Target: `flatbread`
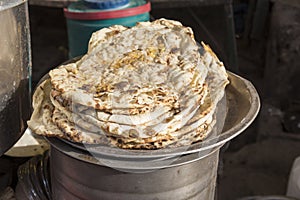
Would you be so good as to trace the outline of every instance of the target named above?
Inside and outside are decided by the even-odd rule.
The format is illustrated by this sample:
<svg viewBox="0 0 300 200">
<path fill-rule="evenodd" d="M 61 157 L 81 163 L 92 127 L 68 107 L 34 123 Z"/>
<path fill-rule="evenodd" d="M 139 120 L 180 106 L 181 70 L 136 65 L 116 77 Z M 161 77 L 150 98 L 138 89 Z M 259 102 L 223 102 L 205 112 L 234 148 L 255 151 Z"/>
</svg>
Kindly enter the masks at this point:
<svg viewBox="0 0 300 200">
<path fill-rule="evenodd" d="M 61 122 L 68 123 L 68 129 L 71 131 L 65 131 L 61 127 L 63 126 L 58 126 L 57 127 L 58 123 L 54 123 L 53 118 L 53 113 L 57 109 L 53 105 L 50 100 L 49 93 L 50 95 L 51 87 L 50 80 L 48 79 L 43 82 L 37 87 L 33 96 L 33 104 L 34 110 L 30 120 L 27 122 L 30 129 L 35 133 L 40 135 L 44 135 L 50 137 L 58 137 L 70 140 L 75 142 L 92 143 L 99 143 L 108 144 L 106 137 L 100 136 L 102 135 L 92 133 L 87 131 L 82 133 L 77 130 L 75 131 L 76 128 L 72 127 L 72 124 L 66 120 L 66 117 L 56 116 L 60 123 Z"/>
<path fill-rule="evenodd" d="M 196 90 L 200 90 L 207 74 L 207 68 L 203 67 L 200 71 L 196 66 L 200 63 L 200 57 L 198 53 L 198 47 L 191 35 L 191 30 L 176 22 L 165 20 L 159 20 L 152 23 L 141 23 L 131 29 L 121 29 L 117 31 L 114 29 L 109 33 L 105 28 L 104 33 L 95 34 L 90 41 L 94 41 L 96 36 L 98 42 L 91 42 L 92 46 L 97 43 L 97 47 L 91 47 L 88 54 L 79 61 L 53 70 L 50 72 L 52 87 L 61 93 L 62 99 L 101 110 L 109 110 L 117 108 L 133 108 L 138 109 L 147 107 L 151 110 L 152 106 L 159 104 L 166 106 L 172 106 L 179 97 L 181 92 L 185 91 L 189 88 Z M 157 96 L 156 91 L 160 91 L 162 94 L 159 99 L 152 99 Z M 142 40 L 137 39 L 140 35 L 144 35 Z M 101 38 L 105 35 L 109 35 L 111 37 Z M 128 37 L 133 39 L 128 40 Z"/>
<path fill-rule="evenodd" d="M 212 130 L 216 122 L 215 116 L 216 106 L 224 95 L 224 91 L 228 81 L 225 68 L 210 48 L 202 42 L 199 47 L 195 41 L 192 30 L 178 22 L 164 19 L 160 19 L 153 22 L 142 22 L 131 28 L 120 26 L 114 26 L 102 29 L 94 33 L 89 42 L 88 53 L 76 62 L 61 66 L 49 72 L 50 78 L 38 86 L 33 97 L 33 105 L 34 111 L 28 125 L 36 134 L 63 138 L 74 142 L 111 145 L 117 147 L 129 149 L 155 149 L 188 145 L 198 142 L 206 138 Z"/>
</svg>

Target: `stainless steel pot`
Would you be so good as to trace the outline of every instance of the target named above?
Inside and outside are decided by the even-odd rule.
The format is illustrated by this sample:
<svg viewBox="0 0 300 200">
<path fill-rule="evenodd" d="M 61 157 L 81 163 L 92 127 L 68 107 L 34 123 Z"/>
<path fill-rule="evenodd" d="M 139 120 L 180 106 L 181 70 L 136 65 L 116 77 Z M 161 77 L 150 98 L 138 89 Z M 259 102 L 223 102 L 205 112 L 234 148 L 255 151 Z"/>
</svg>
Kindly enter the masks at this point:
<svg viewBox="0 0 300 200">
<path fill-rule="evenodd" d="M 26 121 L 29 117 L 30 111 L 30 89 L 29 80 L 31 69 L 30 44 L 29 33 L 29 24 L 27 0 L 0 0 L 0 81 L 0 156 L 12 146 L 22 135 L 26 127 Z"/>
<path fill-rule="evenodd" d="M 197 200 L 201 199 L 210 200 L 214 200 L 214 194 L 216 181 L 219 151 L 215 151 L 204 158 L 190 163 L 173 167 L 165 168 L 143 173 L 133 173 L 121 171 L 113 168 L 88 162 L 83 162 L 75 158 L 65 155 L 65 153 L 53 147 L 51 150 L 50 164 L 51 168 L 52 193 L 53 199 L 67 199 L 78 200 L 85 199 L 94 200 L 98 199 L 107 200 L 151 200 L 155 199 L 160 200 L 174 199 L 179 200 Z"/>
</svg>

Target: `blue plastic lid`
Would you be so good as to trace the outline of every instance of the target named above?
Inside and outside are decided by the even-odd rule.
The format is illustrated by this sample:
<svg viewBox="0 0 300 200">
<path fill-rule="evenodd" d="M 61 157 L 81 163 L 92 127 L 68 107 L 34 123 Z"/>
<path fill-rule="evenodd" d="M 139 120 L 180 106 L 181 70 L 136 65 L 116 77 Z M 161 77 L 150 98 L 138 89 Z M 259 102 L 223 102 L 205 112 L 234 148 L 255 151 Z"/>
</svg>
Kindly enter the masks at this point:
<svg viewBox="0 0 300 200">
<path fill-rule="evenodd" d="M 126 5 L 129 4 L 129 0 L 84 0 L 85 4 L 92 9 L 99 9 L 103 10 L 112 9 L 118 8 Z"/>
</svg>

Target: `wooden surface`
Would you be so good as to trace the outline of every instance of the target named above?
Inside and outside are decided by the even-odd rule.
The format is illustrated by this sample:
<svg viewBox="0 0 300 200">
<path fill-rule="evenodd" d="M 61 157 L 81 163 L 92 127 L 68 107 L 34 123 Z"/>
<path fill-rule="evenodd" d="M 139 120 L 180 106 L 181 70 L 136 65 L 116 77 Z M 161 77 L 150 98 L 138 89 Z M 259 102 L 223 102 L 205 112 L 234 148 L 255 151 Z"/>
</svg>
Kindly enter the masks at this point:
<svg viewBox="0 0 300 200">
<path fill-rule="evenodd" d="M 232 3 L 232 0 L 150 0 L 154 8 L 167 7 L 180 7 L 199 6 L 218 5 L 226 4 L 228 3 Z M 29 4 L 32 5 L 44 6 L 53 7 L 65 7 L 69 5 L 70 3 L 78 1 L 79 0 L 29 0 Z"/>
</svg>

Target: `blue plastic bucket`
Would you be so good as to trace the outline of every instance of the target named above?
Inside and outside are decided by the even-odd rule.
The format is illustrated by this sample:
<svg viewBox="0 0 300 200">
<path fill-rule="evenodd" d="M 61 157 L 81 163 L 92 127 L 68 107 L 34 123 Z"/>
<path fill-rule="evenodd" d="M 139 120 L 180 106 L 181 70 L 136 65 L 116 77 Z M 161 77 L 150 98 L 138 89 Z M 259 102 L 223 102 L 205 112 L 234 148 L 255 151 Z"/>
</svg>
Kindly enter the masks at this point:
<svg viewBox="0 0 300 200">
<path fill-rule="evenodd" d="M 92 33 L 102 28 L 107 27 L 114 25 L 121 25 L 129 27 L 134 26 L 138 22 L 145 21 L 149 21 L 150 17 L 149 11 L 151 10 L 150 2 L 145 0 L 130 0 L 126 5 L 122 5 L 118 7 L 113 7 L 113 5 L 109 5 L 112 7 L 98 6 L 98 9 L 83 1 L 75 2 L 69 5 L 64 11 L 67 23 L 68 35 L 69 53 L 69 57 L 71 58 L 85 54 L 87 52 L 88 44 L 90 38 Z"/>
</svg>

